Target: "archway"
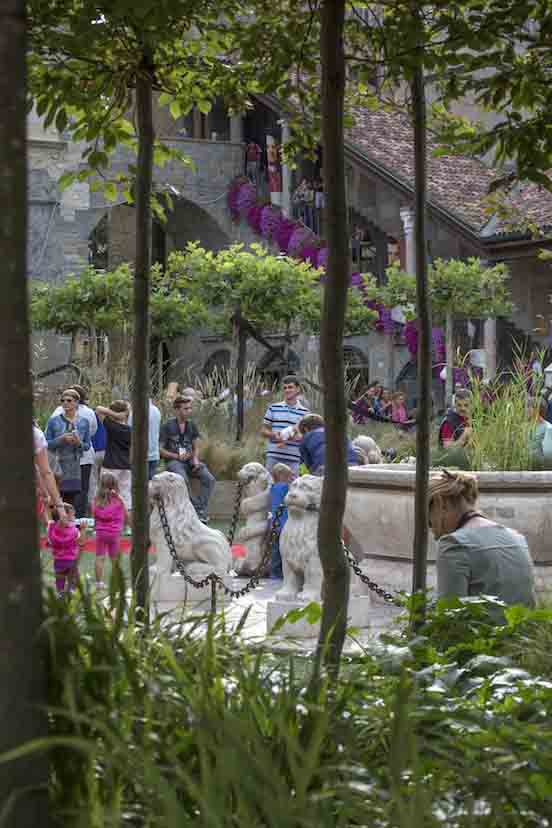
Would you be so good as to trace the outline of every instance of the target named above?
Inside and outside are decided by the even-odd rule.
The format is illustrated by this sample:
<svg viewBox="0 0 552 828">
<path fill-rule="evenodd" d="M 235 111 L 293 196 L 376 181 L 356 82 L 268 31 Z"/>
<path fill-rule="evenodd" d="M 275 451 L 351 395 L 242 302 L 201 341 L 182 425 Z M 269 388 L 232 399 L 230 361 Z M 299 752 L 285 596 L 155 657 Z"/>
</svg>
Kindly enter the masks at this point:
<svg viewBox="0 0 552 828">
<path fill-rule="evenodd" d="M 204 248 L 217 252 L 230 244 L 231 240 L 221 228 L 216 220 L 205 210 L 200 206 L 185 198 L 179 198 L 175 201 L 174 208 L 167 216 L 166 230 L 167 252 L 174 250 L 183 250 L 189 242 L 197 242 Z"/>
</svg>

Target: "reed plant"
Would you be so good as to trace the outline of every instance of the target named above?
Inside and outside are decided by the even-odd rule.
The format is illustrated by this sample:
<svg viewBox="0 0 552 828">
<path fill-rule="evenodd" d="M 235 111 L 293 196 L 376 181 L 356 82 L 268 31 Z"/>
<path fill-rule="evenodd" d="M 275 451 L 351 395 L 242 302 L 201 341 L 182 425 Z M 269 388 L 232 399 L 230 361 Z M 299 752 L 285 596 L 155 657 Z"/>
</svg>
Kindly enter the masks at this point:
<svg viewBox="0 0 552 828">
<path fill-rule="evenodd" d="M 529 470 L 542 467 L 532 448 L 532 437 L 536 424 L 529 407 L 530 397 L 539 398 L 542 392 L 542 379 L 536 375 L 531 378 L 532 387 L 529 392 L 528 373 L 522 362 L 518 361 L 516 366 L 510 373 L 501 375 L 492 383 L 484 383 L 476 378 L 472 381 L 470 404 L 471 433 L 467 448 L 467 454 L 472 470 L 515 471 Z"/>
</svg>

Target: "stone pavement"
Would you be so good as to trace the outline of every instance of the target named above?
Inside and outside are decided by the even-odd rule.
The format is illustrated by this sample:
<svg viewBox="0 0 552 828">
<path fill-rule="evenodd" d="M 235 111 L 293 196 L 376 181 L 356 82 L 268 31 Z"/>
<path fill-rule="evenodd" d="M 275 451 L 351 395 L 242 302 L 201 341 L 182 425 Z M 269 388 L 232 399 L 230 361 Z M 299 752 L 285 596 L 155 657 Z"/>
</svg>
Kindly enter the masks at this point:
<svg viewBox="0 0 552 828">
<path fill-rule="evenodd" d="M 316 630 L 313 626 L 313 635 L 309 638 L 278 635 L 269 638 L 267 628 L 267 603 L 281 587 L 282 581 L 263 579 L 251 592 L 222 606 L 222 593 L 218 593 L 219 611 L 224 612 L 224 617 L 229 629 L 235 629 L 246 611 L 249 610 L 246 620 L 240 633 L 240 639 L 249 645 L 269 644 L 273 650 L 292 651 L 307 654 L 315 648 L 317 639 Z M 376 595 L 371 597 L 370 618 L 370 626 L 349 637 L 344 651 L 350 652 L 360 651 L 366 647 L 371 648 L 378 640 L 381 633 L 392 630 L 397 627 L 395 621 L 401 613 L 401 609 L 389 604 L 383 603 Z M 174 609 L 170 617 L 175 619 L 180 616 L 182 605 L 174 604 L 170 607 L 164 604 L 163 611 Z M 244 579 L 235 578 L 232 587 L 237 589 L 244 585 Z M 208 611 L 209 605 L 203 605 L 201 611 Z"/>
</svg>

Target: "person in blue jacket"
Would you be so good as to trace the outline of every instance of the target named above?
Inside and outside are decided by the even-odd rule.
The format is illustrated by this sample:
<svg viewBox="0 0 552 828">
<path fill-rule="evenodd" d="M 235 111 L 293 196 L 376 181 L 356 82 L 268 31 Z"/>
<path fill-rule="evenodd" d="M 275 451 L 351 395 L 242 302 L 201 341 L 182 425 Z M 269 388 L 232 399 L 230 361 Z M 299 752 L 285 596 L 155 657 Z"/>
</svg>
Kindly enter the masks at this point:
<svg viewBox="0 0 552 828">
<path fill-rule="evenodd" d="M 310 414 L 303 417 L 298 424 L 298 429 L 303 438 L 299 446 L 301 461 L 306 467 L 309 473 L 318 476 L 324 476 L 326 439 L 324 420 L 320 415 Z M 348 466 L 361 465 L 361 458 L 347 438 L 346 445 Z"/>
<path fill-rule="evenodd" d="M 284 507 L 279 516 L 276 536 L 272 542 L 271 567 L 271 577 L 277 579 L 283 579 L 282 563 L 279 544 L 280 536 L 288 517 L 288 512 L 285 506 L 285 499 L 289 491 L 289 487 L 295 476 L 294 472 L 290 467 L 283 463 L 278 463 L 273 466 L 271 473 L 273 480 L 270 493 L 271 501 L 270 509 L 272 525 L 274 525 L 274 520 L 278 509 L 282 506 Z"/>
</svg>

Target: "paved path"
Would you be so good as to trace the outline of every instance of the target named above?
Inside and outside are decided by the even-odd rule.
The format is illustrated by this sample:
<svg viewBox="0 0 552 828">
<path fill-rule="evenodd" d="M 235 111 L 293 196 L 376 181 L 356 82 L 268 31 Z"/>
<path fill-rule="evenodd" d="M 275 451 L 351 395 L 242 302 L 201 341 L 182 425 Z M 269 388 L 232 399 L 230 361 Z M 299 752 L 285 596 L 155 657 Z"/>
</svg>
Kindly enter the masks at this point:
<svg viewBox="0 0 552 828">
<path fill-rule="evenodd" d="M 242 640 L 253 645 L 265 642 L 277 649 L 308 653 L 316 646 L 316 631 L 313 627 L 313 636 L 308 638 L 277 635 L 269 638 L 267 634 L 267 603 L 281 587 L 282 582 L 263 578 L 256 588 L 243 597 L 230 601 L 224 608 L 225 620 L 231 628 L 235 628 L 245 612 L 250 609 L 241 633 Z M 396 607 L 382 602 L 376 595 L 371 600 L 369 628 L 361 630 L 355 640 L 348 639 L 345 650 L 353 652 L 374 645 L 382 632 L 391 631 L 395 626 L 395 620 L 402 611 Z M 243 579 L 236 579 L 232 587 L 237 588 L 243 585 Z M 175 613 L 181 608 L 174 605 Z M 170 609 L 167 605 L 163 610 Z"/>
</svg>

